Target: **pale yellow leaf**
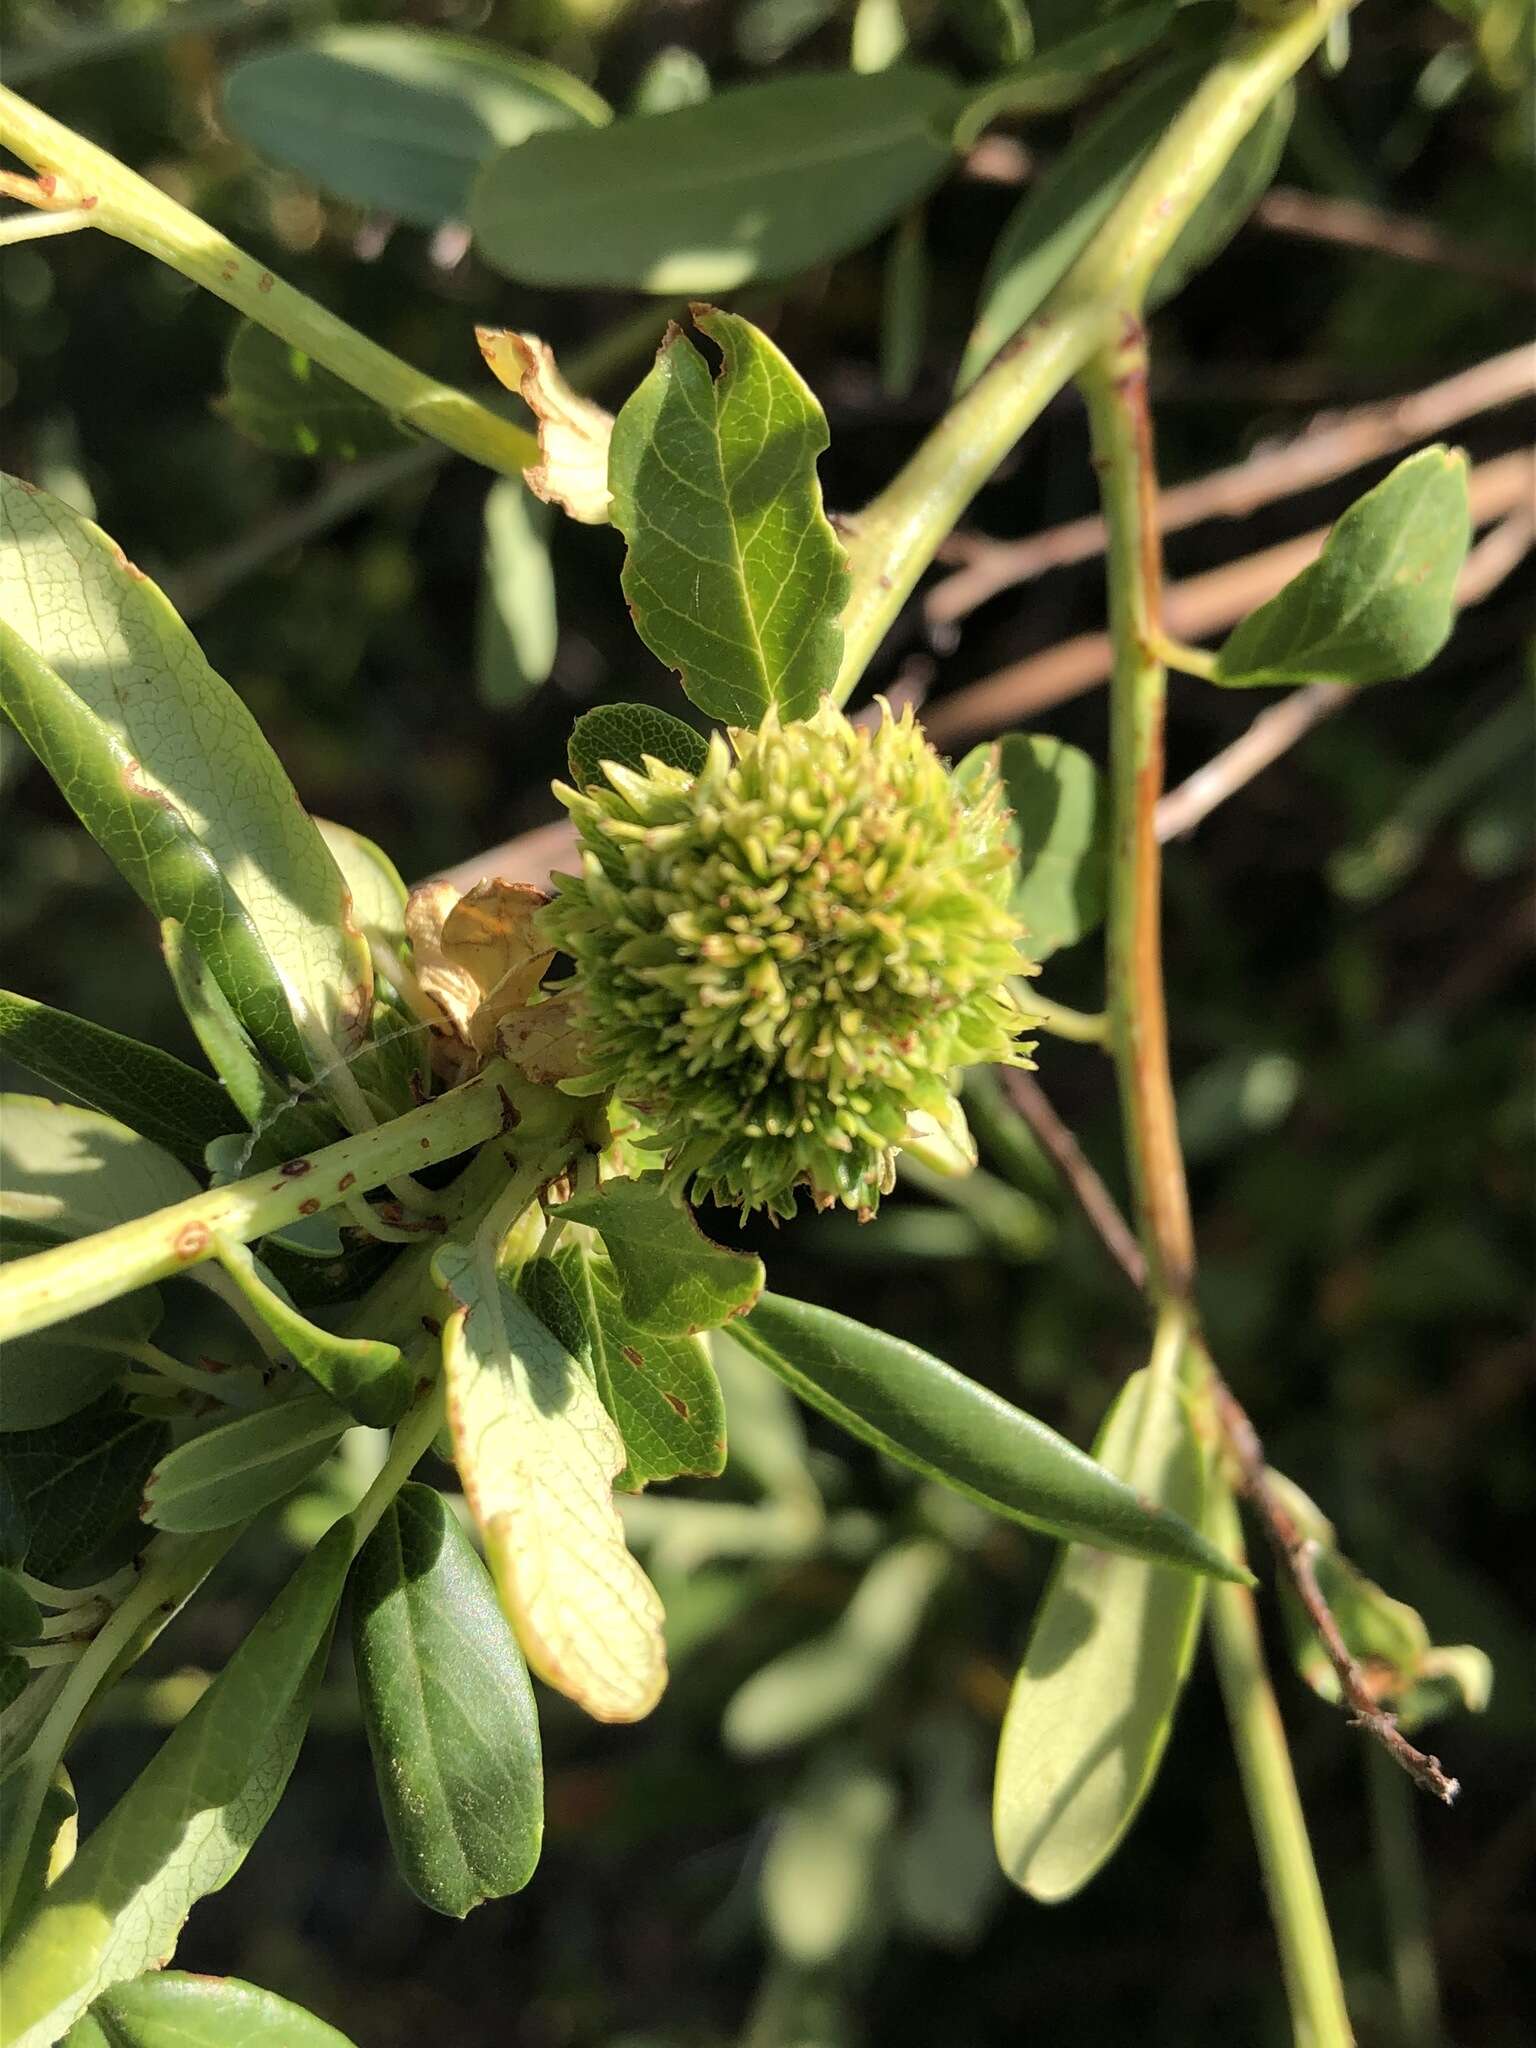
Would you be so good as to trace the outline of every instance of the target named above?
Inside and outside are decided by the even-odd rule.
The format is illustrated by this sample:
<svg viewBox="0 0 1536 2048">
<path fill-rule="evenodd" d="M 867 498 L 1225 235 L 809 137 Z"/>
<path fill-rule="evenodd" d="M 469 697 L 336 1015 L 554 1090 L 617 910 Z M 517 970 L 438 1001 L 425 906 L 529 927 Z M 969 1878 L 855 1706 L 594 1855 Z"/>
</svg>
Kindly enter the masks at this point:
<svg viewBox="0 0 1536 2048">
<path fill-rule="evenodd" d="M 662 1606 L 647 1577 L 628 1550 L 613 1499 L 613 1480 L 625 1464 L 624 1444 L 587 1374 L 473 1248 L 447 1244 L 433 1263 L 439 1280 L 459 1304 L 444 1329 L 444 1363 L 449 1421 L 465 1496 L 481 1529 L 501 1600 L 532 1669 L 600 1721 L 639 1720 L 656 1704 L 667 1681 Z"/>
<path fill-rule="evenodd" d="M 581 524 L 609 523 L 608 448 L 614 419 L 604 409 L 573 391 L 556 366 L 552 349 L 535 335 L 478 326 L 476 335 L 487 363 L 502 384 L 520 395 L 535 416 L 543 461 L 524 470 L 525 481 L 539 499 L 557 504 Z"/>
</svg>

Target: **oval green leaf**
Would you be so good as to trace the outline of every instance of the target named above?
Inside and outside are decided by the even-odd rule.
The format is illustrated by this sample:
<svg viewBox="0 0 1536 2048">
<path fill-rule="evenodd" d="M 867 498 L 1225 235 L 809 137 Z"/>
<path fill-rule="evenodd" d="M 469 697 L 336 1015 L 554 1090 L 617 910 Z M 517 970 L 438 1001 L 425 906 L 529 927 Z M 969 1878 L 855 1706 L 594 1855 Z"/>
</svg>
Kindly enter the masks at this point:
<svg viewBox="0 0 1536 2048">
<path fill-rule="evenodd" d="M 519 702 L 549 677 L 558 645 L 556 591 L 549 550 L 550 513 L 518 479 L 501 478 L 492 483 L 485 499 L 481 577 L 476 628 L 476 678 L 479 701 L 489 708 L 504 708 Z"/>
<path fill-rule="evenodd" d="M 933 72 L 902 66 L 872 75 L 813 73 L 735 88 L 697 105 L 620 120 L 597 134 L 544 133 L 490 161 L 470 198 L 478 249 L 494 267 L 525 283 L 643 289 L 662 294 L 725 292 L 755 278 L 783 278 L 860 246 L 941 179 L 951 160 L 950 127 L 961 98 L 954 86 Z"/>
<path fill-rule="evenodd" d="M 994 1834 L 999 1859 L 1008 1878 L 1035 1898 L 1049 1903 L 1072 1896 L 1103 1866 L 1127 1831 L 1152 1783 L 1168 1737 L 1198 1632 L 1206 1581 L 1190 1575 L 1074 1543 L 1063 1554 L 1035 1618 L 1023 1664 L 1014 1685 L 998 1749 L 994 1799 Z M 1177 1384 L 1144 1371 L 1132 1375 L 1111 1410 L 1094 1450 L 1101 1463 L 1152 1502 L 1199 1527 L 1205 1505 L 1205 1464 Z"/>
<path fill-rule="evenodd" d="M 299 1568 L 214 1681 L 49 1889 L 36 1913 L 20 1931 L 7 1959 L 2 2048 L 50 2048 L 101 1993 L 170 1957 L 191 1905 L 232 1878 L 277 1803 L 297 1755 L 323 1665 L 352 1546 L 352 1526 L 344 1522 L 327 1535 Z"/>
<path fill-rule="evenodd" d="M 808 1403 L 888 1455 L 1003 1515 L 1045 1532 L 1227 1578 L 1243 1577 L 1215 1546 L 1177 1513 L 1149 1499 L 1044 1425 L 921 1349 L 829 1310 L 766 1293 L 746 1319 L 732 1325 L 732 1337 L 781 1376 Z"/>
<path fill-rule="evenodd" d="M 249 1035 L 286 1069 L 308 1077 L 344 1065 L 368 1018 L 373 973 L 364 941 L 345 923 L 345 890 L 334 862 L 248 708 L 212 670 L 166 598 L 101 530 L 49 495 L 8 477 L 0 480 L 0 704 L 61 788 L 83 823 L 158 917 L 180 919 Z"/>
<path fill-rule="evenodd" d="M 85 1237 L 198 1194 L 200 1184 L 161 1147 L 99 1111 L 28 1095 L 0 1095 L 0 1217 L 15 1220 L 56 1239 Z"/>
<path fill-rule="evenodd" d="M 134 1413 L 124 1396 L 114 1391 L 55 1426 L 0 1436 L 0 1473 L 24 1535 L 24 1548 L 11 1562 L 22 1564 L 35 1576 L 52 1582 L 93 1556 L 120 1528 L 136 1523 L 144 1480 L 170 1441 L 166 1424 Z"/>
<path fill-rule="evenodd" d="M 765 1275 L 760 1259 L 719 1246 L 704 1235 L 691 1209 L 664 1187 L 659 1176 L 614 1180 L 605 1184 L 597 1194 L 575 1197 L 557 1211 L 566 1220 L 589 1225 L 602 1236 L 625 1312 L 643 1328 L 666 1334 L 694 1334 L 717 1327 L 744 1313 L 761 1293 Z"/>
<path fill-rule="evenodd" d="M 575 1245 L 561 1250 L 555 1263 L 580 1322 L 581 1346 L 567 1341 L 567 1348 L 589 1360 L 604 1404 L 624 1439 L 627 1463 L 615 1480 L 617 1490 L 636 1491 L 651 1483 L 685 1476 L 718 1477 L 726 1463 L 726 1417 L 721 1389 L 702 1338 L 690 1335 L 660 1334 L 634 1323 L 626 1312 L 611 1262 L 599 1253 Z M 522 1289 L 537 1314 L 564 1338 L 560 1323 L 552 1321 L 535 1289 L 546 1261 L 533 1261 L 523 1276 Z"/>
<path fill-rule="evenodd" d="M 670 330 L 653 368 L 615 419 L 609 454 L 610 516 L 627 541 L 622 584 L 638 632 L 655 654 L 678 672 L 689 697 L 709 716 L 755 728 L 771 708 L 787 719 L 807 718 L 836 677 L 843 645 L 839 617 L 849 589 L 845 554 L 823 511 L 816 460 L 829 438 L 820 405 L 785 357 L 754 325 L 734 315 L 696 308 L 697 325 L 720 349 L 724 364 L 717 379 L 699 349 L 677 329 Z"/>
<path fill-rule="evenodd" d="M 240 2048 L 353 2048 L 352 2042 L 338 2030 L 290 2001 L 238 1979 L 153 1971 L 104 1993 L 69 2033 L 61 2048 L 232 2048 L 236 2042 Z"/>
<path fill-rule="evenodd" d="M 437 1911 L 461 1918 L 484 1900 L 513 1894 L 527 1883 L 539 1859 L 543 1826 L 543 1784 L 538 1719 L 526 1665 L 499 1606 L 493 1582 L 440 1495 L 429 1487 L 408 1484 L 391 1504 L 354 1565 L 351 1581 L 353 1651 L 365 1728 L 372 1751 L 378 1789 L 397 1863 L 411 1890 Z"/>
<path fill-rule="evenodd" d="M 642 704 L 621 703 L 601 706 L 578 717 L 568 739 L 568 765 L 577 787 L 592 787 L 603 779 L 604 763 L 612 762 L 642 773 L 647 755 L 692 775 L 700 772 L 707 757 L 707 740 L 692 727 L 667 712 Z"/>
<path fill-rule="evenodd" d="M 1328 536 L 1320 557 L 1236 628 L 1218 654 L 1213 681 L 1235 687 L 1318 682 L 1361 685 L 1412 675 L 1431 661 L 1448 639 L 1454 616 L 1456 583 L 1470 540 L 1466 456 L 1460 451 L 1436 445 L 1405 460 L 1342 515 Z"/>
<path fill-rule="evenodd" d="M 9 991 L 0 991 L 0 1051 L 49 1083 L 63 1089 L 161 1147 L 193 1171 L 202 1171 L 204 1147 L 212 1140 L 242 1127 L 238 1109 L 218 1082 L 159 1049 L 63 1011 Z"/>
<path fill-rule="evenodd" d="M 407 28 L 379 26 L 331 30 L 237 65 L 226 80 L 223 109 L 232 126 L 258 151 L 304 174 L 333 195 L 429 227 L 465 216 L 474 175 L 495 153 L 544 129 L 605 122 L 610 115 L 606 104 L 568 72 L 467 38 Z"/>
<path fill-rule="evenodd" d="M 1026 928 L 1028 953 L 1038 962 L 1073 944 L 1103 921 L 1108 889 L 1108 810 L 1103 773 L 1087 753 L 1051 736 L 1020 733 L 973 750 L 956 771 L 962 778 L 989 761 L 1002 780 L 1012 815 L 1008 833 L 1018 855 L 1013 907 Z"/>
<path fill-rule="evenodd" d="M 150 1473 L 143 1486 L 143 1515 L 154 1527 L 181 1534 L 221 1529 L 246 1519 L 287 1496 L 329 1455 L 352 1420 L 323 1395 L 305 1395 L 224 1423 L 183 1444 L 163 1457 Z"/>
<path fill-rule="evenodd" d="M 871 1565 L 834 1628 L 798 1645 L 757 1669 L 732 1696 L 722 1716 L 721 1734 L 727 1748 L 741 1756 L 765 1755 L 820 1736 L 868 1707 L 910 1649 L 930 1601 L 948 1569 L 950 1555 L 945 1546 L 928 1538 L 913 1538 L 893 1546 Z"/>
<path fill-rule="evenodd" d="M 415 443 L 419 438 L 392 415 L 297 348 L 247 321 L 238 326 L 225 358 L 225 391 L 218 408 L 237 430 L 256 445 L 280 455 L 350 462 L 395 451 Z"/>
</svg>

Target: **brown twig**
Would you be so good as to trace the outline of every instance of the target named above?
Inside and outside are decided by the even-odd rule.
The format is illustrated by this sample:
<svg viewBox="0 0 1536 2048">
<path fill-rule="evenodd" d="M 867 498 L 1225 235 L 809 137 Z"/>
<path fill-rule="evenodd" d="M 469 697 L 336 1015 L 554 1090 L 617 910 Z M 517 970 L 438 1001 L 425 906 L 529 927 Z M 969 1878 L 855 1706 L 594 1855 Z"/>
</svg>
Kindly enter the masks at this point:
<svg viewBox="0 0 1536 2048">
<path fill-rule="evenodd" d="M 924 719 L 933 742 L 946 749 L 1009 727 L 1104 683 L 1113 663 L 1113 645 L 1108 633 L 1082 634 L 1010 665 L 936 703 Z M 1331 528 L 1321 526 L 1309 533 L 1168 586 L 1164 594 L 1164 626 L 1174 640 L 1199 641 L 1229 628 L 1316 559 Z M 1536 452 L 1523 448 L 1478 464 L 1468 480 L 1474 523 L 1484 525 L 1529 507 L 1536 490 Z"/>
<path fill-rule="evenodd" d="M 1459 1782 L 1445 1772 L 1438 1759 L 1419 1750 L 1402 1735 L 1395 1717 L 1372 1696 L 1359 1665 L 1350 1652 L 1315 1574 L 1316 1543 L 1303 1533 L 1268 1483 L 1268 1469 L 1261 1443 L 1249 1417 L 1213 1363 L 1207 1358 L 1213 1394 L 1226 1446 L 1237 1469 L 1240 1490 L 1258 1516 L 1279 1563 L 1302 1604 L 1332 1666 L 1353 1725 L 1367 1732 L 1420 1787 L 1449 1806 L 1459 1791 Z"/>
<path fill-rule="evenodd" d="M 1315 194 L 1291 188 L 1274 188 L 1259 202 L 1252 219 L 1263 228 L 1312 241 L 1323 242 L 1465 275 L 1527 294 L 1536 293 L 1536 273 L 1530 265 L 1456 237 L 1421 219 L 1390 212 L 1353 199 Z"/>
<path fill-rule="evenodd" d="M 1012 1068 L 998 1069 L 1005 1092 L 1075 1198 L 1100 1239 L 1133 1288 L 1143 1293 L 1147 1285 L 1147 1262 L 1138 1241 L 1104 1181 L 1084 1153 L 1074 1133 L 1060 1117 L 1037 1082 L 1028 1073 Z"/>
<path fill-rule="evenodd" d="M 1219 517 L 1235 518 L 1332 480 L 1438 434 L 1471 417 L 1536 394 L 1536 348 L 1527 343 L 1412 394 L 1317 419 L 1302 435 L 1281 445 L 1261 448 L 1237 464 L 1159 493 L 1158 518 L 1164 535 Z M 956 622 L 1001 590 L 1049 570 L 1094 557 L 1103 550 L 1105 535 L 1101 517 L 1082 518 L 1019 541 L 1003 542 L 960 534 L 944 550 L 964 565 L 925 593 L 925 616 L 931 626 Z"/>
</svg>

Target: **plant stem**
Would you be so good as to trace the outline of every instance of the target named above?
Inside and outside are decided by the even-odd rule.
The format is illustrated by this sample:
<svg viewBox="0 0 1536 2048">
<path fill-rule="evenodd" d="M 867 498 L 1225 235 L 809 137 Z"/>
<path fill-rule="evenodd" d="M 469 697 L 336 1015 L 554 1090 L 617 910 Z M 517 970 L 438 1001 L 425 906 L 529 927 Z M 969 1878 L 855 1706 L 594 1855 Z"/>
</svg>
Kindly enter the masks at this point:
<svg viewBox="0 0 1536 2048">
<path fill-rule="evenodd" d="M 1119 332 L 1120 308 L 1141 303 L 1149 279 L 1266 105 L 1316 48 L 1332 20 L 1348 12 L 1355 0 L 1298 0 L 1277 19 L 1238 31 L 1122 196 L 1093 240 L 1034 318 L 1005 345 L 979 379 L 952 406 L 890 485 L 848 527 L 852 590 L 843 615 L 844 655 L 833 698 L 845 704 L 889 627 L 964 509 L 1024 431 L 1071 378 Z"/>
<path fill-rule="evenodd" d="M 436 1437 L 445 1416 L 444 1386 L 440 1377 L 421 1393 L 395 1428 L 387 1459 L 350 1517 L 354 1528 L 354 1551 L 360 1549 Z"/>
<path fill-rule="evenodd" d="M 79 1240 L 62 1244 L 11 1263 L 0 1277 L 0 1341 L 27 1334 L 137 1288 L 186 1271 L 215 1254 L 217 1238 L 247 1241 L 337 1204 L 352 1185 L 365 1189 L 472 1149 L 501 1131 L 509 1108 L 510 1070 L 492 1066 L 468 1083 L 372 1131 L 353 1135 L 308 1155 Z"/>
<path fill-rule="evenodd" d="M 1381 1749 L 1372 1747 L 1364 1753 L 1370 1801 L 1373 1858 L 1386 1928 L 1401 2048 L 1443 2048 L 1444 2037 L 1427 1889 L 1412 1797 L 1401 1772 Z"/>
<path fill-rule="evenodd" d="M 1113 816 L 1107 950 L 1110 1039 L 1119 1079 L 1138 1225 L 1156 1299 L 1186 1296 L 1194 1275 L 1194 1244 L 1169 1064 L 1161 953 L 1161 860 L 1155 812 L 1162 787 L 1166 672 L 1153 652 L 1161 605 L 1161 558 L 1155 517 L 1156 483 L 1146 389 L 1146 358 L 1139 321 L 1126 315 L 1119 344 L 1098 359 L 1083 379 L 1106 522 L 1110 626 L 1116 651 L 1111 687 L 1110 774 Z"/>
<path fill-rule="evenodd" d="M 1353 2036 L 1329 1926 L 1279 1710 L 1267 1675 L 1255 1601 L 1246 1587 L 1213 1581 L 1208 1592 L 1208 1617 L 1220 1681 L 1280 1952 L 1297 2048 L 1351 2048 Z M 1214 1497 L 1210 1534 L 1234 1558 L 1242 1557 L 1242 1536 L 1235 1501 L 1217 1471 L 1213 1476 Z"/>
<path fill-rule="evenodd" d="M 1029 1028 L 1038 1028 L 1053 1036 L 1072 1042 L 1107 1046 L 1110 1036 L 1110 1021 L 1106 1012 L 1084 1012 L 1054 1002 L 1040 995 L 1029 981 L 1019 980 L 1014 985 L 1021 1003 L 1029 1013 Z"/>
<path fill-rule="evenodd" d="M 87 208 L 93 225 L 165 263 L 352 385 L 404 422 L 500 473 L 517 476 L 539 457 L 537 442 L 530 433 L 464 394 L 409 366 L 290 285 L 148 181 L 8 88 L 0 87 L 0 143 L 40 174 L 34 202 L 45 208 Z"/>
</svg>

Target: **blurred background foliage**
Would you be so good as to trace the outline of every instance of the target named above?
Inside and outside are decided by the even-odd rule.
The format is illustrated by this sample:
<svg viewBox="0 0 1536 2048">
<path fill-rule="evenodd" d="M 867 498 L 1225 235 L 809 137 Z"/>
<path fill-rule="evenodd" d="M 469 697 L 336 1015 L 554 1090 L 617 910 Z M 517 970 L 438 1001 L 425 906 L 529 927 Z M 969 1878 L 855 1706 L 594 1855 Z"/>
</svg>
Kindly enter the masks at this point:
<svg viewBox="0 0 1536 2048">
<path fill-rule="evenodd" d="M 545 1695 L 550 1840 L 532 1888 L 458 1926 L 420 1908 L 394 1876 L 343 1658 L 281 1810 L 234 1883 L 194 1915 L 179 1964 L 254 1978 L 336 2020 L 366 2048 L 674 2048 L 1102 2042 L 1281 2043 L 1287 2030 L 1254 1858 L 1210 1672 L 1199 1666 L 1161 1778 L 1124 1851 L 1079 1899 L 1048 1910 L 1008 1894 L 993 1865 L 985 1812 L 995 1731 L 1051 1548 L 923 1488 L 791 1405 L 726 1346 L 734 1457 L 725 1481 L 642 1497 L 631 1522 L 668 1602 L 675 1680 L 642 1727 L 605 1731 Z M 1280 1465 L 1329 1509 L 1351 1554 L 1446 1639 L 1480 1643 L 1498 1672 L 1490 1711 L 1437 1732 L 1465 1793 L 1453 1814 L 1415 1803 L 1289 1672 L 1280 1685 L 1363 2042 L 1523 2043 L 1536 1971 L 1531 1333 L 1532 579 L 1518 573 L 1469 616 L 1435 667 L 1330 719 L 1168 859 L 1168 980 L 1212 1344 Z M 669 683 L 627 625 L 610 528 L 550 527 L 559 624 L 518 610 L 541 570 L 537 530 L 469 464 L 405 454 L 365 473 L 261 450 L 220 413 L 231 312 L 128 248 L 85 234 L 3 252 L 0 399 L 7 464 L 94 515 L 181 603 L 213 662 L 256 710 L 309 806 L 375 837 L 413 877 L 547 821 L 571 717 L 604 699 L 668 699 Z M 1532 9 L 1521 0 L 1363 5 L 1345 64 L 1305 79 L 1281 181 L 1422 222 L 1441 261 L 1326 245 L 1253 225 L 1154 322 L 1155 388 L 1164 481 L 1198 475 L 1341 405 L 1413 389 L 1519 342 L 1530 330 Z M 441 27 L 554 59 L 624 108 L 781 68 L 845 62 L 852 9 L 833 0 L 10 0 L 8 82 L 122 156 L 383 344 L 484 396 L 474 322 L 535 329 L 568 356 L 638 308 L 620 295 L 526 290 L 480 266 L 453 224 L 430 232 L 335 202 L 256 159 L 220 121 L 221 79 L 240 58 L 336 20 Z M 907 1335 L 1084 1441 L 1143 1347 L 1139 1314 L 1045 1164 L 1003 1130 L 970 1197 L 953 1206 L 911 1183 L 871 1226 L 809 1218 L 772 1240 L 774 1283 Z M 1027 178 L 1094 109 L 998 124 L 1013 146 L 962 169 L 930 202 L 920 232 L 931 282 L 920 332 L 881 334 L 890 239 L 750 302 L 827 407 L 826 499 L 851 510 L 878 488 L 945 405 L 989 250 Z M 7 733 L 0 891 L 10 979 L 27 993 L 191 1053 L 146 919 Z M 100 1720 L 76 1770 L 87 1819 L 103 1811 L 334 1508 L 367 1481 L 362 1432 L 321 1486 L 236 1556 Z M 1008 590 L 941 636 L 911 606 L 869 679 L 947 692 L 1103 621 L 1097 563 Z M 1092 508 L 1084 422 L 1064 395 L 972 508 L 982 532 L 1027 534 Z M 1170 571 L 1183 576 L 1329 520 L 1358 482 L 1173 537 Z M 1041 1080 L 1112 1183 L 1118 1146 L 1108 1069 L 1095 1049 L 1045 1041 Z M 1015 10 L 929 4 L 925 56 L 964 75 L 997 62 Z M 1252 716 L 1241 695 L 1176 685 L 1169 779 L 1196 767 Z M 1052 996 L 1095 1008 L 1100 964 L 1090 943 L 1051 962 Z M 1037 722 L 1102 755 L 1104 701 L 1090 692 Z M 1531 402 L 1468 423 L 1474 458 L 1530 440 Z M 1072 22 L 1071 0 L 1035 0 L 1041 41 Z"/>
</svg>

